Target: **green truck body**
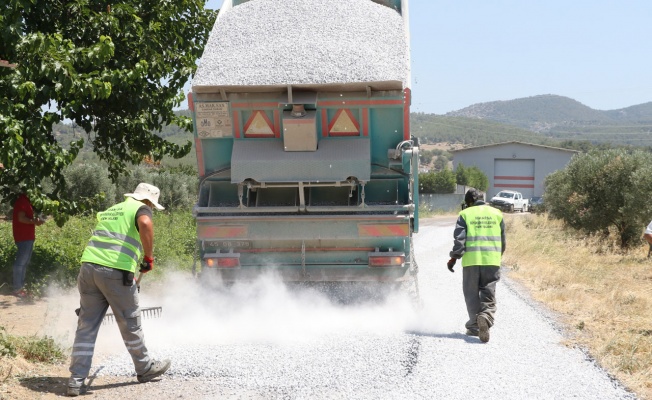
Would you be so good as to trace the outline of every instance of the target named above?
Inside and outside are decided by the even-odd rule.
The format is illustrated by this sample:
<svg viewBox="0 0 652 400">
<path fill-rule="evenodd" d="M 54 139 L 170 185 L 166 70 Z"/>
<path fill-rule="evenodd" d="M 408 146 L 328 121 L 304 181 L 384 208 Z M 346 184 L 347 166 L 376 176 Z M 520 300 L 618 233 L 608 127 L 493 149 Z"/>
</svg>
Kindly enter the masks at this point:
<svg viewBox="0 0 652 400">
<path fill-rule="evenodd" d="M 193 85 L 189 100 L 194 122 L 195 141 L 200 179 L 199 198 L 194 210 L 201 264 L 201 277 L 231 281 L 252 279 L 263 273 L 273 273 L 287 281 L 401 281 L 416 273 L 412 239 L 418 227 L 418 146 L 409 131 L 410 89 L 401 81 L 378 81 L 256 85 Z M 407 1 L 378 1 L 406 15 Z M 240 6 L 243 1 L 225 0 L 221 13 Z"/>
</svg>

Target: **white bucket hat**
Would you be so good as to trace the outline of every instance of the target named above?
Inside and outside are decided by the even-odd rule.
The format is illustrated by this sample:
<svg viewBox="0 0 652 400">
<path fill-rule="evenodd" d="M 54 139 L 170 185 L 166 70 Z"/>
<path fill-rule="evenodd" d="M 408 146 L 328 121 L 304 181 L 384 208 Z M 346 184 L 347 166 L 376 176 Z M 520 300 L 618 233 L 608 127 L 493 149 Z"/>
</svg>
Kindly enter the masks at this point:
<svg viewBox="0 0 652 400">
<path fill-rule="evenodd" d="M 157 187 L 146 183 L 139 183 L 137 187 L 133 193 L 127 193 L 123 195 L 140 201 L 144 200 L 148 200 L 159 210 L 164 210 L 165 208 L 161 205 L 158 202 L 160 191 Z"/>
</svg>

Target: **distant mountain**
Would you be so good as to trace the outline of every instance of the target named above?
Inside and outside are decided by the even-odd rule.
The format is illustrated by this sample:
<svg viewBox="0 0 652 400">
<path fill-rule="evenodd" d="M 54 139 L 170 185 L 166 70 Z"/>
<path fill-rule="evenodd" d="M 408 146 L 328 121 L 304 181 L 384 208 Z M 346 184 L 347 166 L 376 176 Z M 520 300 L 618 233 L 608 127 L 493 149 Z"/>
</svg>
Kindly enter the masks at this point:
<svg viewBox="0 0 652 400">
<path fill-rule="evenodd" d="M 447 113 L 446 116 L 464 117 L 490 120 L 520 127 L 536 132 L 549 132 L 562 131 L 567 132 L 569 127 L 588 126 L 610 126 L 626 124 L 645 125 L 652 125 L 652 102 L 616 110 L 603 111 L 590 108 L 575 100 L 566 97 L 555 95 L 541 95 L 506 101 L 498 101 L 475 104 L 460 110 Z"/>
<path fill-rule="evenodd" d="M 652 146 L 652 102 L 615 110 L 602 111 L 593 109 L 573 99 L 556 95 L 541 95 L 506 101 L 498 101 L 475 104 L 460 110 L 447 113 L 443 117 L 471 119 L 495 122 L 528 130 L 559 141 L 587 141 L 595 144 L 614 145 Z"/>
</svg>

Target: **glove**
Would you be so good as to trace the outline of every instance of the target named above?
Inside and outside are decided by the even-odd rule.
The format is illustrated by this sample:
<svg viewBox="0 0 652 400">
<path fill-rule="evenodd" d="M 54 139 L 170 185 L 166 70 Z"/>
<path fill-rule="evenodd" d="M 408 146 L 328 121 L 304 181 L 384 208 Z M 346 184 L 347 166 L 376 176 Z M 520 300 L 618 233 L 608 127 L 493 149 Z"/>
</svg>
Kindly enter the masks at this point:
<svg viewBox="0 0 652 400">
<path fill-rule="evenodd" d="M 146 273 L 154 269 L 154 258 L 152 258 L 145 256 L 142 263 L 141 262 L 139 272 Z"/>
<path fill-rule="evenodd" d="M 454 272 L 454 270 L 453 268 L 456 263 L 457 259 L 453 258 L 452 258 L 447 262 L 447 266 L 450 272 Z"/>
</svg>

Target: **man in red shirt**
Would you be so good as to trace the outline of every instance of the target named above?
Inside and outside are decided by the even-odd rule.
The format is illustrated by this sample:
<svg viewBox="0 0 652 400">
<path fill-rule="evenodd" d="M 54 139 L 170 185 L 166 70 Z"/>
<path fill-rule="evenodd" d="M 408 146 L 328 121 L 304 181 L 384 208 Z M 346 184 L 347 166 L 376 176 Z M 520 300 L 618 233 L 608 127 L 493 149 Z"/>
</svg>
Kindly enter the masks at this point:
<svg viewBox="0 0 652 400">
<path fill-rule="evenodd" d="M 16 259 L 13 266 L 13 283 L 14 295 L 21 298 L 27 295 L 23 288 L 25 281 L 26 271 L 32 255 L 35 238 L 35 227 L 45 223 L 39 218 L 34 216 L 34 212 L 29 198 L 23 193 L 15 200 L 13 211 L 13 218 L 12 223 L 14 240 L 18 249 Z"/>
</svg>

